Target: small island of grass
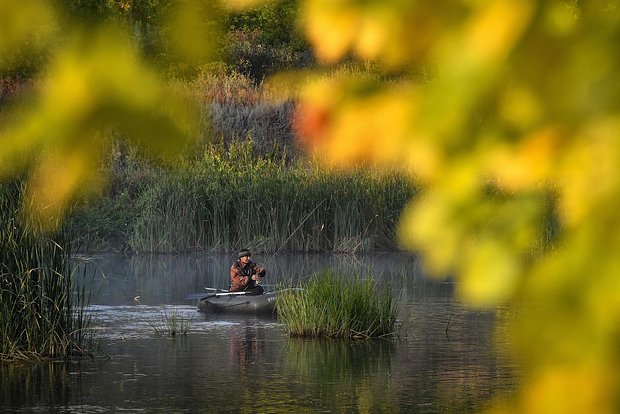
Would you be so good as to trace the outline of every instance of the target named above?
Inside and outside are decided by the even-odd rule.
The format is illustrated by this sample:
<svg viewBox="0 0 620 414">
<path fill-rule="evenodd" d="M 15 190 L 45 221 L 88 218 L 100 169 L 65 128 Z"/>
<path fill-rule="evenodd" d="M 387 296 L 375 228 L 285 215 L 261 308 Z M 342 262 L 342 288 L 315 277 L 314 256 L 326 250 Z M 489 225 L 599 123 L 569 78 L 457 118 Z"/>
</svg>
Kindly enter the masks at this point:
<svg viewBox="0 0 620 414">
<path fill-rule="evenodd" d="M 314 276 L 307 282 L 294 289 L 289 289 L 279 294 L 276 300 L 278 319 L 283 322 L 290 336 L 321 338 L 342 338 L 355 339 L 388 337 L 397 334 L 397 321 L 398 307 L 390 289 L 379 289 L 375 280 L 371 278 L 367 279 L 339 277 L 331 272 L 326 272 Z"/>
</svg>

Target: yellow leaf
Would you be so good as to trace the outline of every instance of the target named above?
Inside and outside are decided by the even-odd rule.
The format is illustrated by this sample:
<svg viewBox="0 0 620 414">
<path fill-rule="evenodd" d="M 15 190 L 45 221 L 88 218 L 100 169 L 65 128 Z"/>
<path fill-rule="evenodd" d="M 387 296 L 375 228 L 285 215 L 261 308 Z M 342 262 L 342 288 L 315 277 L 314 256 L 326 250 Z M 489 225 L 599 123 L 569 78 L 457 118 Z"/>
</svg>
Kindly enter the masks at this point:
<svg viewBox="0 0 620 414">
<path fill-rule="evenodd" d="M 375 59 L 382 53 L 387 37 L 387 29 L 385 22 L 381 21 L 375 16 L 365 16 L 362 20 L 360 29 L 356 43 L 355 49 L 360 56 L 366 59 Z"/>
<path fill-rule="evenodd" d="M 520 270 L 520 266 L 508 247 L 500 244 L 496 241 L 491 240 L 473 244 L 465 247 L 467 256 L 461 269 L 462 275 L 458 280 L 457 287 L 459 295 L 465 302 L 478 306 L 488 306 L 506 302 L 514 292 Z"/>
<path fill-rule="evenodd" d="M 440 194 L 432 194 L 419 201 L 410 203 L 401 215 L 398 231 L 400 243 L 406 248 L 415 251 L 421 251 L 424 255 L 425 265 L 432 275 L 443 277 L 453 266 L 454 260 L 459 249 L 460 233 L 456 228 L 457 224 L 453 222 L 449 205 Z M 449 225 L 452 231 L 437 231 Z"/>
<path fill-rule="evenodd" d="M 153 153 L 163 157 L 183 148 L 183 144 L 192 138 L 197 118 L 197 110 L 185 97 L 161 81 L 150 68 L 142 62 L 121 31 L 114 27 L 101 27 L 87 35 L 81 32 L 73 33 L 59 49 L 40 83 L 36 99 L 16 109 L 14 113 L 6 117 L 1 136 L 4 145 L 0 151 L 1 173 L 14 173 L 13 168 L 35 163 L 34 172 L 29 183 L 32 199 L 29 215 L 52 226 L 73 196 L 87 184 L 97 189 L 99 180 L 94 180 L 102 159 L 103 131 L 111 129 L 124 132 L 126 138 L 142 144 Z M 110 70 L 110 62 L 114 62 L 114 70 Z"/>
<path fill-rule="evenodd" d="M 333 5 L 328 1 L 315 1 L 308 2 L 305 18 L 306 19 L 305 28 L 307 36 L 314 47 L 315 52 L 318 58 L 324 62 L 335 62 L 345 54 L 352 45 L 359 29 L 360 23 L 358 9 L 347 7 L 341 7 L 337 4 Z"/>
<path fill-rule="evenodd" d="M 569 225 L 574 226 L 578 225 L 584 220 L 588 220 L 592 209 L 604 200 L 615 200 L 615 196 L 620 190 L 620 176 L 617 172 L 620 164 L 620 149 L 616 143 L 617 139 L 617 132 L 620 127 L 620 117 L 616 116 L 596 121 L 579 131 L 569 147 L 563 151 L 564 156 L 556 171 L 556 179 L 562 189 L 560 196 L 560 206 L 563 217 Z"/>
<path fill-rule="evenodd" d="M 407 142 L 409 115 L 409 107 L 405 96 L 397 93 L 387 93 L 373 96 L 366 99 L 342 106 L 335 115 L 326 149 L 329 159 L 336 163 L 341 163 L 353 161 L 376 161 L 384 165 L 400 167 L 402 151 Z"/>
<path fill-rule="evenodd" d="M 506 88 L 501 96 L 500 105 L 499 109 L 501 118 L 505 122 L 511 127 L 521 130 L 534 126 L 536 122 L 540 121 L 542 114 L 542 104 L 538 95 L 534 92 L 523 86 L 515 86 Z"/>
<path fill-rule="evenodd" d="M 92 158 L 88 153 L 92 154 L 97 152 L 92 146 L 87 153 L 82 150 L 72 150 L 47 154 L 38 164 L 28 184 L 27 207 L 27 214 L 32 221 L 41 225 L 44 230 L 55 228 L 58 218 L 62 216 L 65 210 L 78 188 L 87 181 L 94 188 L 96 182 L 92 181 L 97 171 L 91 168 Z"/>
<path fill-rule="evenodd" d="M 462 42 L 462 49 L 465 59 L 475 64 L 488 64 L 504 58 L 512 48 L 529 22 L 533 8 L 530 0 L 491 0 L 484 3 L 465 26 Z"/>
<path fill-rule="evenodd" d="M 527 188 L 548 183 L 555 172 L 554 165 L 561 138 L 558 131 L 553 128 L 546 128 L 535 132 L 526 137 L 512 149 L 499 146 L 489 152 L 490 173 L 496 178 L 499 185 L 513 191 Z"/>
<path fill-rule="evenodd" d="M 171 44 L 170 52 L 184 60 L 188 63 L 194 65 L 204 64 L 208 62 L 213 51 L 212 49 L 215 42 L 212 26 L 214 19 L 213 17 L 215 12 L 212 8 L 212 4 L 207 0 L 194 0 L 181 2 L 173 8 L 173 12 L 168 16 L 168 29 L 166 33 L 167 39 Z"/>
<path fill-rule="evenodd" d="M 25 2 L 0 1 L 0 68 L 6 61 L 11 62 L 6 57 L 17 52 L 26 43 L 34 38 L 49 35 L 54 31 L 56 21 L 56 17 L 53 9 L 49 1 L 43 0 L 32 0 Z"/>
<path fill-rule="evenodd" d="M 535 414 L 540 413 L 558 413 L 575 414 L 588 413 L 611 414 L 616 412 L 611 406 L 613 389 L 609 370 L 594 363 L 591 365 L 555 367 L 549 367 L 543 370 L 528 382 L 524 400 L 523 412 Z"/>
<path fill-rule="evenodd" d="M 436 180 L 442 168 L 444 160 L 440 150 L 429 138 L 419 131 L 412 131 L 412 136 L 407 145 L 403 148 L 401 157 L 411 175 L 422 184 L 427 184 Z"/>
</svg>

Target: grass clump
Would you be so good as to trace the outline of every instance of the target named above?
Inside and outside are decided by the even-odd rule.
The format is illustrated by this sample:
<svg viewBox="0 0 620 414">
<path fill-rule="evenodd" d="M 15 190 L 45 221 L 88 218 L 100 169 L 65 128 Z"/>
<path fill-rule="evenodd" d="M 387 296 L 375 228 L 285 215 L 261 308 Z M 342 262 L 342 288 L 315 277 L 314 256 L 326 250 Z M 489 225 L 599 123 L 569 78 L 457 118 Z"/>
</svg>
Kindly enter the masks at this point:
<svg viewBox="0 0 620 414">
<path fill-rule="evenodd" d="M 169 336 L 173 337 L 177 335 L 187 335 L 191 325 L 192 318 L 185 318 L 181 316 L 175 307 L 170 314 L 164 309 L 161 313 L 161 318 L 153 321 L 149 321 L 149 324 L 153 329 L 157 335 L 164 336 Z"/>
<path fill-rule="evenodd" d="M 18 182 L 0 184 L 0 360 L 17 360 L 66 359 L 90 355 L 83 350 L 91 344 L 92 336 L 87 329 L 89 321 L 83 310 L 87 295 L 83 288 L 77 288 L 73 282 L 69 259 L 67 232 L 61 228 L 56 234 L 45 234 L 35 223 L 26 221 L 20 216 L 21 204 L 25 191 L 25 184 Z"/>
<path fill-rule="evenodd" d="M 378 289 L 375 279 L 351 279 L 337 276 L 329 271 L 313 277 L 307 284 L 299 286 L 299 289 L 289 289 L 282 292 L 276 297 L 276 307 L 279 320 L 284 323 L 287 331 L 292 336 L 319 338 L 343 338 L 354 339 L 386 337 L 396 334 L 396 325 L 398 310 L 395 299 L 389 289 Z"/>
</svg>

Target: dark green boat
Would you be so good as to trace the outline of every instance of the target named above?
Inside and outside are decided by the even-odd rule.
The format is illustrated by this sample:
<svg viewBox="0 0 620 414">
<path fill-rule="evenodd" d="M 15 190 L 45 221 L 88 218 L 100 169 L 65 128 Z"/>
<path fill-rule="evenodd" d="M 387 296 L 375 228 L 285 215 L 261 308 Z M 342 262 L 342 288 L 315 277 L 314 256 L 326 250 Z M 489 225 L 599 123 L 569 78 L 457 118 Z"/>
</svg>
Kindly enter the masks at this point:
<svg viewBox="0 0 620 414">
<path fill-rule="evenodd" d="M 222 292 L 212 294 L 201 298 L 198 302 L 198 311 L 208 313 L 223 313 L 246 314 L 273 314 L 275 310 L 275 306 L 276 292 L 265 293 L 260 295 L 248 295 L 243 292 Z"/>
</svg>

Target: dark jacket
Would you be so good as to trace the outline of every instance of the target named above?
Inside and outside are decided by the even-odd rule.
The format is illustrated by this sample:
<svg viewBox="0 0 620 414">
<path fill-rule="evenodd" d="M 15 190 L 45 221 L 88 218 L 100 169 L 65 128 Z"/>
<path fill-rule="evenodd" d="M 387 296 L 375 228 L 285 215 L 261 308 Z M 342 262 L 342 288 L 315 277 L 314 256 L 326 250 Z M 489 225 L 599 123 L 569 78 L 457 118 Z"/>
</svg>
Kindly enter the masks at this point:
<svg viewBox="0 0 620 414">
<path fill-rule="evenodd" d="M 232 265 L 230 269 L 230 286 L 229 291 L 233 292 L 238 291 L 242 291 L 253 288 L 257 284 L 252 279 L 253 274 L 263 278 L 266 272 L 264 268 L 255 262 L 249 261 L 244 267 L 238 259 Z"/>
</svg>

